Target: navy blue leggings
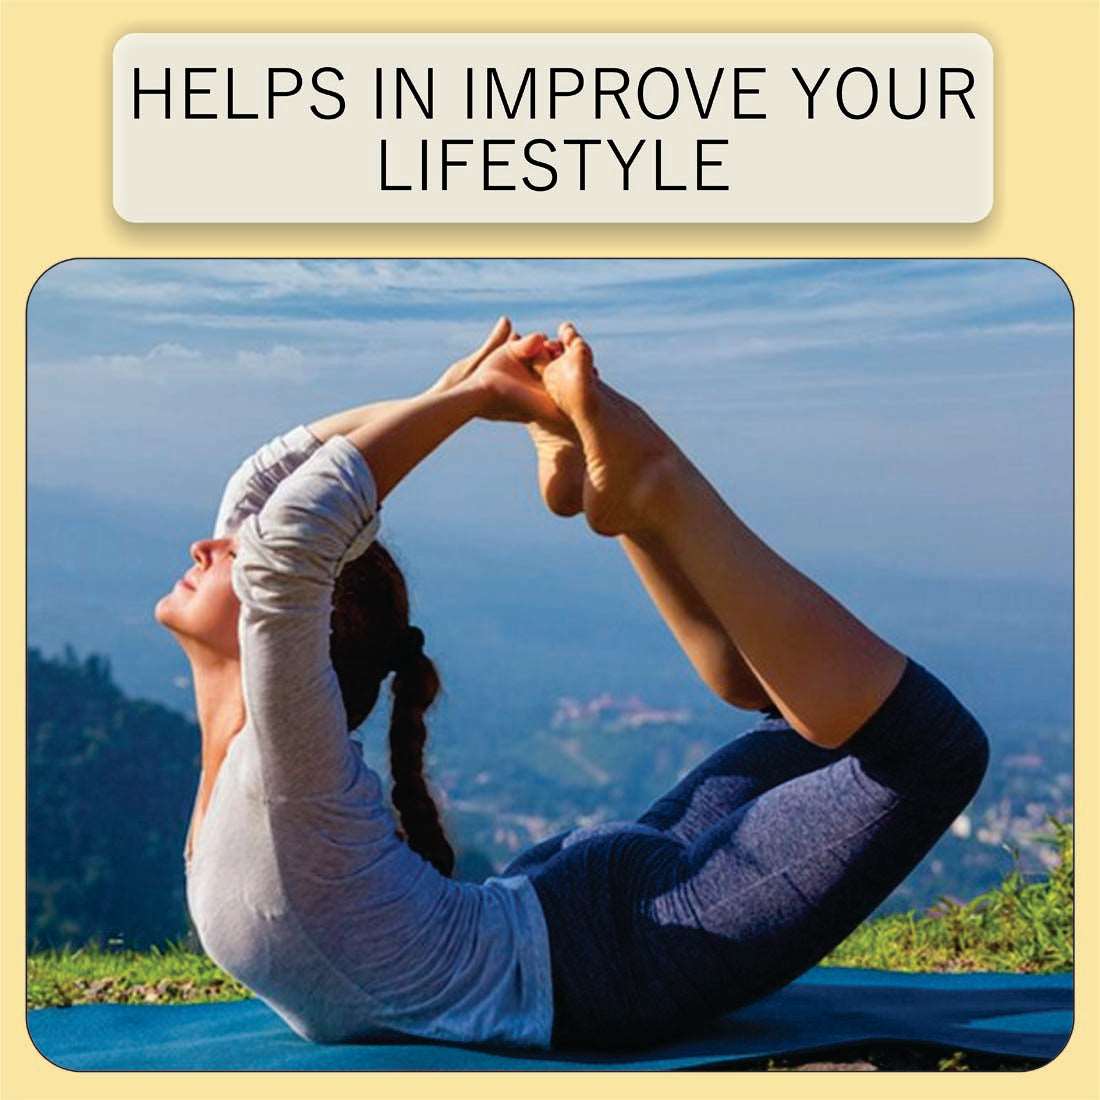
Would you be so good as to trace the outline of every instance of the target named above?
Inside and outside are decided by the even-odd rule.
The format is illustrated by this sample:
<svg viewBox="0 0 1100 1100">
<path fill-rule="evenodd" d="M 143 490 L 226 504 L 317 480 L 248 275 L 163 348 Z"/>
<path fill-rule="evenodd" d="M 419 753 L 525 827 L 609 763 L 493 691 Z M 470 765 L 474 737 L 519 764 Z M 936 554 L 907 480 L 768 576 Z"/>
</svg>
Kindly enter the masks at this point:
<svg viewBox="0 0 1100 1100">
<path fill-rule="evenodd" d="M 988 765 L 988 740 L 978 723 L 939 680 L 910 660 L 898 685 L 876 713 L 839 750 L 819 749 L 788 728 L 751 730 L 717 751 L 634 822 L 569 831 L 542 842 L 521 855 L 504 873 L 527 873 L 541 901 L 549 932 L 555 1011 L 554 1046 L 631 1047 L 667 1039 L 774 991 L 817 963 L 877 907 L 916 865 L 973 797 Z"/>
</svg>

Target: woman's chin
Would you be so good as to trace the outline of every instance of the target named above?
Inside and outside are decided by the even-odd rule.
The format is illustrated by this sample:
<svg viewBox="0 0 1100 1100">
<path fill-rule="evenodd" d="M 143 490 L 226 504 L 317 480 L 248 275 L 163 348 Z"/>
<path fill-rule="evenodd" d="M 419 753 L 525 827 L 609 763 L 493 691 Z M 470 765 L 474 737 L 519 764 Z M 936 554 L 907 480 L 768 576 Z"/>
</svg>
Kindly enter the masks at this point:
<svg viewBox="0 0 1100 1100">
<path fill-rule="evenodd" d="M 171 630 L 175 622 L 175 615 L 173 614 L 172 599 L 172 593 L 168 593 L 160 598 L 154 606 L 153 615 L 154 620 L 159 624 Z"/>
</svg>

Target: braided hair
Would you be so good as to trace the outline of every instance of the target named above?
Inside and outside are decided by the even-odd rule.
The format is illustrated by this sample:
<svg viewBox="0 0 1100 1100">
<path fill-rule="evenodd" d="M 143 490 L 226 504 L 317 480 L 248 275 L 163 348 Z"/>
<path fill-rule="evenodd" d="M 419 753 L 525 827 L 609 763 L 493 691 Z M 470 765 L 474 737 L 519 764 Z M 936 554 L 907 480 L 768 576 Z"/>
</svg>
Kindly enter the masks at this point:
<svg viewBox="0 0 1100 1100">
<path fill-rule="evenodd" d="M 406 583 L 396 562 L 381 543 L 374 541 L 363 554 L 345 564 L 336 581 L 331 622 L 330 653 L 347 714 L 349 732 L 359 726 L 375 706 L 383 679 L 392 672 L 392 707 L 389 731 L 390 764 L 393 783 L 391 798 L 400 821 L 400 833 L 410 846 L 448 878 L 453 871 L 455 858 L 422 772 L 427 729 L 424 716 L 441 689 L 434 663 L 423 653 L 424 634 L 409 623 L 409 604 Z"/>
</svg>

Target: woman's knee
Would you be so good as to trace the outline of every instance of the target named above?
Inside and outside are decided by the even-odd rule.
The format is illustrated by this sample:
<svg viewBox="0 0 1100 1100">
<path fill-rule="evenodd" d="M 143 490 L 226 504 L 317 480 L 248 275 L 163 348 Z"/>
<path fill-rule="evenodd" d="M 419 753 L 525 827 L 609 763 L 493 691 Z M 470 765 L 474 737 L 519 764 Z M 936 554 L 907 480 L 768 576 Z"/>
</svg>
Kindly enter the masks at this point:
<svg viewBox="0 0 1100 1100">
<path fill-rule="evenodd" d="M 987 772 L 990 755 L 990 743 L 985 730 L 961 702 L 952 695 L 950 703 L 936 718 L 936 730 L 929 748 L 930 791 L 932 799 L 943 803 L 945 809 L 953 819 L 966 808 L 976 795 Z"/>
<path fill-rule="evenodd" d="M 985 730 L 963 705 L 955 701 L 960 713 L 956 716 L 957 730 L 953 743 L 953 768 L 956 782 L 963 797 L 963 806 L 969 803 L 977 792 L 987 772 L 990 756 L 990 742 Z"/>
<path fill-rule="evenodd" d="M 990 745 L 985 730 L 958 698 L 939 679 L 912 660 L 891 697 L 846 746 L 874 778 L 901 793 L 948 804 L 958 813 L 974 797 L 988 768 Z"/>
<path fill-rule="evenodd" d="M 960 810 L 974 797 L 988 769 L 990 745 L 986 732 L 974 716 L 949 688 L 929 673 L 924 673 L 932 685 L 931 722 L 935 725 L 934 746 L 930 747 L 944 786 L 952 791 L 960 802 Z"/>
</svg>

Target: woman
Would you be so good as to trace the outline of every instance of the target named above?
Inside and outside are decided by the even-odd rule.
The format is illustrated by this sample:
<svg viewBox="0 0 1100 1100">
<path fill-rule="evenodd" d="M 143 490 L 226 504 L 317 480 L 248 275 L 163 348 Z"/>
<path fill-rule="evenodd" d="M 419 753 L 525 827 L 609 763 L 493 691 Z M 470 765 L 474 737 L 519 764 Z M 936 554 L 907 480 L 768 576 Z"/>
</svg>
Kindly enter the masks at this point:
<svg viewBox="0 0 1100 1100">
<path fill-rule="evenodd" d="M 337 1042 L 397 1033 L 440 1040 L 537 1046 L 626 1046 L 656 1042 L 764 995 L 811 967 L 867 916 L 908 873 L 973 796 L 986 767 L 989 746 L 978 724 L 936 679 L 880 639 L 754 536 L 646 414 L 599 379 L 587 344 L 566 324 L 558 341 L 513 336 L 503 318 L 485 345 L 419 397 L 350 410 L 293 431 L 261 449 L 229 483 L 213 537 L 192 547 L 196 565 L 157 606 L 157 618 L 178 637 L 192 664 L 203 744 L 203 770 L 188 843 L 188 899 L 206 951 L 310 1039 Z M 656 605 L 704 681 L 734 705 L 768 710 L 772 717 L 714 754 L 636 821 L 574 830 L 540 843 L 483 885 L 451 882 L 452 855 L 421 775 L 425 712 L 439 685 L 419 631 L 408 624 L 408 600 L 398 570 L 376 541 L 379 504 L 407 473 L 457 429 L 475 417 L 525 421 L 535 442 L 543 497 L 557 514 L 584 513 L 597 533 L 617 537 Z M 382 800 L 381 784 L 347 736 L 374 704 L 381 682 L 393 671 L 390 745 L 401 836 Z"/>
</svg>

